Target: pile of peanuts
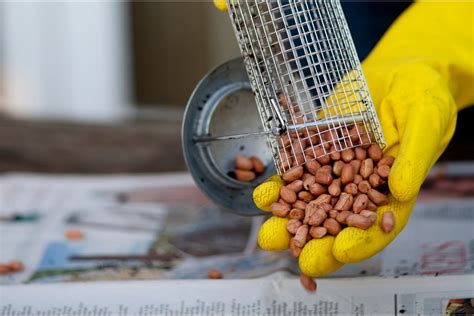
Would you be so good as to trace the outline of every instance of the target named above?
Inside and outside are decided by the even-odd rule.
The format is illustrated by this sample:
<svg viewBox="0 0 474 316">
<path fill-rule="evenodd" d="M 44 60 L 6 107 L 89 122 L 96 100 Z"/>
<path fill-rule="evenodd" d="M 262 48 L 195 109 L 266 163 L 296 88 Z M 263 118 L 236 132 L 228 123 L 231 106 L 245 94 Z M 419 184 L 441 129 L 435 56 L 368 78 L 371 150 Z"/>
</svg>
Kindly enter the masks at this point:
<svg viewBox="0 0 474 316">
<path fill-rule="evenodd" d="M 243 155 L 237 155 L 235 158 L 235 168 L 234 172 L 236 180 L 245 181 L 253 181 L 256 177 L 264 172 L 266 168 L 262 161 L 256 156 L 246 157 Z"/>
<path fill-rule="evenodd" d="M 281 175 L 287 184 L 281 188 L 279 201 L 271 205 L 270 210 L 274 216 L 289 218 L 287 230 L 293 236 L 290 243 L 291 252 L 294 257 L 298 257 L 306 242 L 329 235 L 335 236 L 345 227 L 355 227 L 366 230 L 373 225 L 376 220 L 376 208 L 389 203 L 386 194 L 388 190 L 387 181 L 394 158 L 390 156 L 383 157 L 380 147 L 375 144 L 345 150 L 339 153 L 333 153 L 308 162 L 303 166 L 296 167 Z M 384 232 L 391 232 L 395 224 L 393 213 L 389 211 L 384 213 L 382 220 L 382 228 Z"/>
</svg>

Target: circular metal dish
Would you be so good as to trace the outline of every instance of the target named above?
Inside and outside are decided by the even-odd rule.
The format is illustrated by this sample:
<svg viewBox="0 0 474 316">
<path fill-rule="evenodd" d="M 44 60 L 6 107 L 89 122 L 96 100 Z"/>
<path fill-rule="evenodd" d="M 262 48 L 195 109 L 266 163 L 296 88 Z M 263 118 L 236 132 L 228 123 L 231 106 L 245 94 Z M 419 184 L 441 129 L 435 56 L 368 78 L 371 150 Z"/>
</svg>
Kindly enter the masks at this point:
<svg viewBox="0 0 474 316">
<path fill-rule="evenodd" d="M 186 163 L 197 185 L 217 204 L 232 212 L 244 215 L 259 215 L 264 214 L 253 204 L 252 193 L 254 187 L 275 173 L 274 163 L 264 134 L 242 138 L 198 143 L 194 140 L 200 136 L 220 136 L 258 132 L 262 133 L 263 129 L 245 68 L 241 57 L 220 65 L 205 76 L 199 83 L 193 92 L 188 102 L 183 121 L 182 130 L 182 145 Z M 231 176 L 234 166 L 234 159 L 237 154 L 259 157 L 267 167 L 264 173 L 260 175 L 252 182 L 241 182 Z"/>
</svg>

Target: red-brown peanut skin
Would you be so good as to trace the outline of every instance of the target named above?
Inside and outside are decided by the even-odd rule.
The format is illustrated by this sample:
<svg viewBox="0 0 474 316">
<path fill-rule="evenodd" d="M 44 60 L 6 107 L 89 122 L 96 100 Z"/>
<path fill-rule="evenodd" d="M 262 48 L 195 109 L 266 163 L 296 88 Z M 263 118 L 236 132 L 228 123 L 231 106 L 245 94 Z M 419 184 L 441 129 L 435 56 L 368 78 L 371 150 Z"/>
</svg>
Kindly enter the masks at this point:
<svg viewBox="0 0 474 316">
<path fill-rule="evenodd" d="M 288 171 L 282 175 L 283 180 L 287 182 L 292 182 L 300 178 L 303 174 L 303 168 L 302 166 L 298 166 Z"/>
<path fill-rule="evenodd" d="M 309 232 L 312 237 L 316 239 L 324 237 L 327 233 L 327 229 L 325 227 L 317 226 L 312 226 Z"/>
<path fill-rule="evenodd" d="M 237 169 L 234 172 L 237 180 L 242 181 L 246 181 L 246 182 L 254 180 L 256 178 L 256 174 L 254 172 L 245 170 Z"/>
<path fill-rule="evenodd" d="M 342 184 L 346 184 L 352 182 L 353 182 L 355 174 L 353 167 L 349 164 L 345 164 L 342 169 L 341 173 L 341 177 L 340 177 Z"/>
<path fill-rule="evenodd" d="M 270 210 L 274 216 L 281 217 L 286 217 L 290 211 L 290 206 L 279 203 L 272 203 L 270 207 Z"/>
<path fill-rule="evenodd" d="M 287 188 L 295 192 L 296 193 L 300 192 L 303 188 L 303 181 L 301 180 L 296 180 L 286 185 Z"/>
<path fill-rule="evenodd" d="M 394 215 L 391 211 L 387 211 L 383 213 L 381 222 L 381 226 L 382 230 L 386 233 L 389 233 L 394 229 L 395 225 L 395 219 Z"/>
<path fill-rule="evenodd" d="M 333 235 L 331 236 L 336 236 L 341 230 L 342 229 L 341 226 L 338 221 L 332 218 L 328 218 L 324 221 L 323 225 L 327 230 L 328 234 Z"/>
<path fill-rule="evenodd" d="M 308 292 L 315 292 L 317 288 L 317 284 L 316 283 L 312 278 L 302 274 L 300 276 L 300 282 L 303 286 Z"/>
<path fill-rule="evenodd" d="M 235 158 L 235 164 L 237 169 L 249 171 L 253 169 L 253 165 L 252 160 L 242 155 L 237 155 Z"/>
<path fill-rule="evenodd" d="M 301 221 L 294 219 L 290 219 L 287 223 L 286 227 L 288 232 L 291 234 L 296 234 L 298 228 L 302 225 Z"/>
<path fill-rule="evenodd" d="M 282 186 L 280 190 L 280 197 L 286 202 L 290 204 L 296 203 L 297 197 L 296 193 L 287 187 L 286 186 Z"/>
<path fill-rule="evenodd" d="M 294 242 L 297 247 L 303 248 L 306 242 L 309 229 L 308 225 L 303 225 L 299 227 L 298 228 L 293 238 Z"/>
<path fill-rule="evenodd" d="M 252 163 L 253 167 L 253 169 L 256 173 L 260 174 L 264 172 L 266 168 L 262 161 L 257 157 L 255 156 L 251 156 L 250 159 Z"/>
<path fill-rule="evenodd" d="M 347 225 L 350 227 L 354 227 L 366 230 L 367 229 L 371 226 L 372 226 L 373 222 L 370 218 L 363 216 L 359 214 L 352 214 L 346 218 Z"/>
</svg>

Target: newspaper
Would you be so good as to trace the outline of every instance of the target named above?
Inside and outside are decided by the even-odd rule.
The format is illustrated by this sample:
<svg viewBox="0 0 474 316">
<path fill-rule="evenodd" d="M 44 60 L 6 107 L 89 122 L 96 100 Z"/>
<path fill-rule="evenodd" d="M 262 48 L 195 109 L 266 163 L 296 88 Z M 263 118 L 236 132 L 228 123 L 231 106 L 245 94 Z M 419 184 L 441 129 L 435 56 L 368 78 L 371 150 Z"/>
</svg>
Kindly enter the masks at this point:
<svg viewBox="0 0 474 316">
<path fill-rule="evenodd" d="M 391 280 L 374 277 L 351 279 L 347 278 L 319 280 L 317 293 L 308 293 L 302 288 L 297 279 L 278 273 L 269 278 L 245 280 L 193 280 L 134 281 L 100 282 L 0 287 L 0 316 L 27 315 L 110 315 L 116 316 L 137 315 L 141 316 L 162 315 L 349 315 L 447 315 L 454 314 L 469 306 L 474 294 L 474 276 L 406 277 Z"/>
<path fill-rule="evenodd" d="M 196 314 L 269 314 L 276 307 L 279 314 L 304 314 L 315 309 L 321 314 L 364 314 L 401 311 L 432 310 L 441 311 L 468 306 L 472 297 L 474 260 L 474 198 L 472 194 L 453 194 L 439 183 L 422 192 L 407 226 L 397 239 L 382 252 L 365 262 L 345 266 L 326 278 L 318 280 L 317 296 L 305 294 L 295 278 L 298 273 L 297 263 L 285 252 L 267 252 L 257 249 L 256 234 L 265 217 L 242 217 L 222 211 L 203 196 L 186 172 L 160 175 L 60 176 L 25 174 L 8 174 L 0 177 L 0 261 L 21 260 L 25 266 L 24 272 L 0 276 L 0 315 L 11 315 L 23 309 L 26 316 L 40 310 L 46 315 L 64 315 L 63 305 L 76 312 L 96 306 L 108 311 L 105 315 L 160 315 L 195 308 L 205 306 L 209 312 Z M 225 280 L 205 281 L 209 267 L 221 271 Z M 69 229 L 79 229 L 85 237 L 80 240 L 69 240 L 64 233 Z M 114 305 L 118 297 L 126 297 L 130 292 L 136 300 L 129 304 L 121 299 L 122 307 Z M 159 304 L 170 311 L 160 310 L 152 314 L 150 304 Z M 365 284 L 367 288 L 359 291 L 359 286 Z M 194 289 L 194 294 L 187 292 L 186 288 Z M 97 310 L 91 315 L 103 315 Z M 56 298 L 51 301 L 42 295 Z M 434 189 L 442 187 L 442 194 Z M 474 163 L 466 167 L 473 170 Z"/>
</svg>

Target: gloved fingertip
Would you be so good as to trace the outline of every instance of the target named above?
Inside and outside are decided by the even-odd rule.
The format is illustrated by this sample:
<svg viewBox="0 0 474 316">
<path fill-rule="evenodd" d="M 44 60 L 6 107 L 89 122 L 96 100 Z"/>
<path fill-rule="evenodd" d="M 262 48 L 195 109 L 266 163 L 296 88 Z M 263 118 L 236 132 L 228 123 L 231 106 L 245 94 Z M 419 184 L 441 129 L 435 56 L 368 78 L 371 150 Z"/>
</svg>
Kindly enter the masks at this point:
<svg viewBox="0 0 474 316">
<path fill-rule="evenodd" d="M 290 240 L 291 237 L 289 233 L 286 228 L 286 225 L 289 219 L 272 216 L 266 221 L 262 224 L 259 232 L 257 241 L 259 246 L 264 250 L 271 251 L 280 251 L 285 250 L 289 248 Z"/>
<path fill-rule="evenodd" d="M 280 188 L 284 185 L 283 181 L 270 180 L 262 183 L 254 189 L 253 194 L 253 200 L 256 206 L 260 209 L 264 211 L 270 211 L 270 205 L 278 201 Z"/>
<path fill-rule="evenodd" d="M 424 168 L 413 161 L 404 159 L 397 160 L 396 158 L 388 179 L 390 192 L 395 199 L 401 202 L 406 202 L 411 200 L 417 196 L 424 179 Z"/>
<path fill-rule="evenodd" d="M 213 0 L 214 6 L 221 11 L 227 11 L 228 7 L 227 9 L 227 4 L 225 0 Z"/>
<path fill-rule="evenodd" d="M 337 260 L 333 255 L 332 250 L 335 238 L 331 236 L 326 236 L 322 238 L 310 240 L 304 247 L 299 256 L 299 266 L 302 273 L 311 277 L 318 277 L 326 275 L 339 269 L 343 264 Z"/>
</svg>

